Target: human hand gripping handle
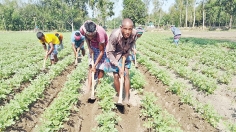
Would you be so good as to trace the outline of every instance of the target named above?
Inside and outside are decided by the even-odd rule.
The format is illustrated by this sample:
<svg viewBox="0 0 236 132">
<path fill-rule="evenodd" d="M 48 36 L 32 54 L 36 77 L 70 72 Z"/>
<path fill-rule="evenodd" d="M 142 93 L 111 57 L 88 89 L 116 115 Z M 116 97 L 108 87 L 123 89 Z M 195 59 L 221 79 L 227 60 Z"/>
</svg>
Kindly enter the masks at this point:
<svg viewBox="0 0 236 132">
<path fill-rule="evenodd" d="M 92 55 L 94 53 L 92 49 L 90 47 L 89 49 L 89 54 Z"/>
<path fill-rule="evenodd" d="M 124 77 L 124 69 L 125 65 L 126 57 L 124 54 L 122 57 L 122 66 L 119 66 L 119 72 L 120 78 L 123 77 Z"/>
<path fill-rule="evenodd" d="M 120 88 L 119 97 L 118 104 L 121 105 L 122 105 L 122 100 L 123 100 L 122 96 L 123 92 L 124 80 L 124 72 L 126 57 L 124 56 L 122 56 L 122 65 L 120 69 L 119 67 L 120 81 Z"/>
<path fill-rule="evenodd" d="M 137 51 L 135 47 L 133 50 L 133 54 L 136 55 Z"/>
</svg>

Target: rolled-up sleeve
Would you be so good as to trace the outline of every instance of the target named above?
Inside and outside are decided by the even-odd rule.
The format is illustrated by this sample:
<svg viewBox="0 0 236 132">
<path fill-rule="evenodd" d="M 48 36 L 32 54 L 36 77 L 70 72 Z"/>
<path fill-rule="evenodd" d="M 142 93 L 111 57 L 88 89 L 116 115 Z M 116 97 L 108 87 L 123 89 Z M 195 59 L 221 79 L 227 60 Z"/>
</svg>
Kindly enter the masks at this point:
<svg viewBox="0 0 236 132">
<path fill-rule="evenodd" d="M 106 53 L 109 60 L 110 58 L 110 61 L 113 65 L 118 66 L 118 60 L 116 60 L 115 55 L 114 56 L 116 49 L 116 44 L 118 43 L 116 38 L 115 38 L 114 34 L 111 34 L 109 38 L 108 45 L 107 43 L 106 49 Z"/>
</svg>

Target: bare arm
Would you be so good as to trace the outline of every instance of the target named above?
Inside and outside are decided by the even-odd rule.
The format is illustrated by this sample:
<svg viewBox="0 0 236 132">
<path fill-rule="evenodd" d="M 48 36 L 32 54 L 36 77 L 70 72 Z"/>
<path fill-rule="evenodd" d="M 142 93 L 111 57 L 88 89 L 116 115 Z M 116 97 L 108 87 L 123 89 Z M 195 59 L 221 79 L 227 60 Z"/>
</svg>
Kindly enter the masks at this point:
<svg viewBox="0 0 236 132">
<path fill-rule="evenodd" d="M 45 43 L 43 43 L 43 47 L 46 52 L 47 50 L 47 48 Z"/>
<path fill-rule="evenodd" d="M 84 41 L 82 41 L 80 45 L 77 49 L 77 54 L 81 48 L 84 44 Z"/>
<path fill-rule="evenodd" d="M 53 52 L 54 48 L 54 46 L 51 41 L 49 44 L 51 48 L 50 49 L 47 54 L 48 55 L 49 55 Z"/>
<path fill-rule="evenodd" d="M 84 44 L 84 41 L 83 41 L 78 48 L 80 49 Z"/>
<path fill-rule="evenodd" d="M 99 48 L 100 52 L 95 62 L 94 66 L 96 66 L 101 59 L 104 54 L 104 50 L 105 46 L 104 45 L 106 44 L 102 43 L 100 45 L 99 43 Z"/>
<path fill-rule="evenodd" d="M 90 44 L 91 43 L 87 40 L 89 39 L 86 39 L 86 42 L 89 49 L 91 49 Z"/>
<path fill-rule="evenodd" d="M 75 57 L 76 59 L 76 50 L 75 43 L 72 43 L 72 48 L 74 52 Z"/>
<path fill-rule="evenodd" d="M 93 52 L 92 48 L 91 50 L 90 42 L 87 38 L 86 41 L 89 51 L 90 56 Z"/>
</svg>

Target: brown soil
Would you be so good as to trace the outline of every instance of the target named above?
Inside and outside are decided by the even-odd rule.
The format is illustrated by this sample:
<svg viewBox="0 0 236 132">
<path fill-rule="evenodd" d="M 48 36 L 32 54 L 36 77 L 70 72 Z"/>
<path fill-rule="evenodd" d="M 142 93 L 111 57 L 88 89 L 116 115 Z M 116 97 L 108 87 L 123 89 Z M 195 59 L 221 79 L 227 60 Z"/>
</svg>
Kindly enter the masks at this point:
<svg viewBox="0 0 236 132">
<path fill-rule="evenodd" d="M 229 31 L 210 31 L 194 30 L 181 30 L 182 35 L 181 36 L 181 37 L 185 37 L 185 38 L 189 37 L 200 38 L 213 39 L 220 40 L 224 40 L 236 42 L 236 35 L 235 37 L 236 32 L 235 30 Z M 161 34 L 172 35 L 172 33 L 173 32 L 165 30 L 167 31 L 159 31 Z"/>
<path fill-rule="evenodd" d="M 87 80 L 86 80 L 82 88 L 82 92 L 81 90 L 82 95 L 79 97 L 79 101 L 78 102 L 73 108 L 74 110 L 72 110 L 71 109 L 71 114 L 68 121 L 64 123 L 64 127 L 60 130 L 58 131 L 63 132 L 92 132 L 92 129 L 95 128 L 96 124 L 95 117 L 99 114 L 101 113 L 101 109 L 99 109 L 98 102 L 97 100 L 93 101 L 89 101 L 90 94 L 87 90 Z M 78 109 L 78 111 L 75 110 L 76 109 Z"/>
<path fill-rule="evenodd" d="M 181 127 L 185 131 L 217 131 L 208 123 L 203 120 L 200 115 L 196 114 L 192 108 L 187 105 L 181 104 L 178 97 L 166 91 L 166 87 L 160 82 L 148 73 L 142 65 L 137 68 L 145 75 L 146 82 L 147 82 L 144 88 L 145 92 L 153 92 L 158 98 L 158 104 L 164 109 L 165 109 L 177 119 Z M 44 94 L 44 98 L 39 100 L 30 106 L 30 111 L 25 113 L 21 116 L 19 121 L 17 121 L 15 125 L 7 128 L 7 131 L 22 131 L 33 132 L 36 125 L 41 125 L 37 123 L 39 123 L 39 119 L 41 115 L 44 111 L 50 104 L 57 95 L 63 86 L 68 76 L 74 68 L 73 66 L 69 66 L 61 75 L 54 79 L 49 87 L 45 90 Z M 88 100 L 90 93 L 86 91 L 87 85 L 86 87 L 87 82 L 85 82 L 81 92 L 84 93 L 79 99 L 78 103 L 75 105 L 71 111 L 71 114 L 68 121 L 64 123 L 64 127 L 59 131 L 68 132 L 92 132 L 92 129 L 97 126 L 95 119 L 96 116 L 101 113 L 101 111 L 96 100 L 94 103 L 89 103 Z M 131 97 L 130 101 L 131 107 L 125 106 L 125 112 L 118 111 L 118 109 L 114 111 L 120 116 L 122 120 L 118 124 L 116 128 L 121 132 L 127 132 L 132 131 L 134 132 L 147 131 L 143 126 L 144 121 L 140 117 L 140 99 L 142 95 L 138 95 L 137 92 L 132 90 L 131 93 Z"/>
<path fill-rule="evenodd" d="M 236 42 L 236 36 L 235 38 L 236 31 L 192 31 L 184 30 L 182 31 L 183 35 L 181 36 L 185 37 L 189 37 L 202 38 L 213 39 L 222 40 L 226 40 Z"/>
<path fill-rule="evenodd" d="M 79 98 L 78 104 L 74 106 L 75 109 L 75 107 L 79 110 L 77 111 L 72 110 L 68 121 L 64 123 L 64 127 L 59 131 L 68 132 L 92 132 L 93 128 L 97 127 L 97 123 L 95 119 L 97 115 L 101 114 L 102 112 L 96 99 L 95 102 L 87 101 L 90 96 L 90 91 L 88 91 L 87 86 L 87 79 L 82 89 L 82 91 L 83 95 Z M 130 96 L 135 97 L 130 100 L 130 102 L 132 105 L 132 107 L 125 106 L 125 110 L 117 108 L 118 109 L 114 110 L 117 114 L 117 115 L 121 117 L 121 121 L 118 123 L 117 128 L 120 131 L 128 132 L 131 131 L 139 131 L 143 129 L 139 128 L 142 126 L 141 120 L 139 118 L 139 105 L 136 104 L 140 102 L 140 99 L 136 93 L 135 91 L 132 91 Z"/>
<path fill-rule="evenodd" d="M 138 68 L 145 76 L 146 84 L 143 91 L 154 93 L 158 98 L 158 104 L 164 109 L 165 109 L 176 118 L 180 125 L 182 130 L 187 131 L 195 132 L 206 131 L 219 131 L 214 128 L 207 122 L 189 106 L 181 103 L 179 97 L 168 92 L 166 92 L 166 87 L 159 81 L 155 78 L 149 74 L 143 66 L 139 66 Z M 90 103 L 88 102 L 89 94 L 90 94 L 87 90 L 86 82 L 83 87 L 84 94 L 79 98 L 79 102 L 73 107 L 77 107 L 78 111 L 72 110 L 68 121 L 64 124 L 64 128 L 59 131 L 63 132 L 75 132 L 73 131 L 80 132 L 92 132 L 92 129 L 96 127 L 97 124 L 95 120 L 96 116 L 101 113 L 101 110 L 99 109 L 98 102 Z M 126 106 L 124 112 L 117 109 L 115 111 L 117 115 L 121 117 L 121 120 L 116 127 L 119 132 L 128 132 L 130 131 L 135 132 L 148 131 L 143 126 L 143 120 L 140 116 L 140 100 L 143 95 L 139 95 L 136 91 L 131 90 L 131 97 L 130 101 L 131 105 L 130 107 Z"/>
<path fill-rule="evenodd" d="M 192 94 L 194 98 L 203 103 L 212 105 L 213 107 L 222 118 L 223 121 L 227 121 L 235 125 L 236 121 L 236 109 L 235 111 L 236 105 L 236 78 L 235 74 L 232 78 L 231 82 L 227 85 L 222 84 L 218 84 L 216 89 L 213 94 L 207 95 L 201 92 L 197 91 L 194 87 L 189 85 L 190 84 L 186 80 L 180 79 L 184 83 L 189 86 L 189 90 Z M 184 38 L 191 37 L 198 38 L 202 38 L 218 40 L 222 40 L 227 41 L 236 42 L 236 38 L 235 36 L 236 32 L 235 30 L 229 31 L 195 31 L 183 30 L 182 33 L 182 37 Z M 218 125 L 219 129 L 226 129 L 221 121 Z M 166 31 L 161 32 L 164 34 L 171 34 Z M 175 78 L 178 76 L 173 74 L 171 75 L 176 76 Z"/>
<path fill-rule="evenodd" d="M 29 106 L 29 111 L 24 113 L 19 117 L 20 119 L 13 125 L 7 128 L 6 131 L 16 132 L 20 131 L 24 131 L 28 132 L 33 131 L 34 128 L 37 124 L 41 115 L 44 111 L 51 103 L 53 100 L 61 90 L 61 89 L 66 81 L 67 79 L 67 75 L 70 74 L 74 67 L 73 65 L 69 65 L 58 77 L 54 78 L 50 85 L 46 88 L 43 94 L 44 95 L 43 98 L 38 99 L 37 101 Z"/>
<path fill-rule="evenodd" d="M 145 67 L 139 65 L 138 69 L 145 75 L 146 84 L 144 88 L 144 92 L 151 92 L 155 94 L 158 99 L 157 104 L 174 116 L 183 131 L 196 132 L 202 132 L 219 131 L 213 127 L 202 118 L 199 114 L 195 112 L 193 108 L 187 105 L 181 103 L 179 97 L 170 93 L 166 91 L 167 86 L 165 86 L 159 81 L 148 73 Z M 68 73 L 69 75 L 74 68 L 71 64 L 71 66 L 67 67 L 65 71 L 59 76 L 54 79 L 49 87 L 45 90 L 44 94 L 44 98 L 39 99 L 33 104 L 29 106 L 29 112 L 26 112 L 19 117 L 20 119 L 13 125 L 7 128 L 6 131 L 28 131 L 26 132 L 34 131 L 34 127 L 39 124 L 39 119 L 41 115 L 44 111 L 50 104 L 60 91 L 66 81 Z M 72 108 L 70 117 L 68 121 L 64 123 L 64 127 L 58 131 L 69 132 L 91 132 L 93 128 L 97 126 L 95 119 L 96 116 L 102 112 L 98 105 L 98 102 L 90 103 L 88 102 L 89 94 L 86 90 L 87 86 L 87 82 L 85 82 L 82 89 L 84 94 L 81 95 L 77 104 Z M 122 119 L 116 127 L 119 132 L 143 132 L 147 131 L 143 126 L 143 121 L 140 117 L 140 99 L 142 95 L 137 94 L 137 91 L 131 91 L 131 101 L 130 99 L 131 107 L 125 106 L 125 112 L 123 113 L 118 110 L 119 109 L 114 110 Z"/>
<path fill-rule="evenodd" d="M 10 102 L 10 100 L 14 99 L 14 96 L 19 93 L 31 84 L 30 83 L 29 81 L 30 81 L 29 79 L 28 81 L 21 83 L 19 87 L 14 87 L 11 92 L 10 95 L 9 93 L 5 99 L 0 99 L 0 106 L 4 106 L 6 104 Z M 39 73 L 38 71 L 38 74 L 32 77 L 31 80 L 33 80 L 37 77 L 37 75 L 41 74 L 42 73 L 47 73 L 49 70 L 49 68 L 44 68 L 46 69 L 41 69 Z M 63 59 L 65 57 L 59 57 L 59 59 Z M 13 75 L 10 77 L 9 77 L 10 79 Z"/>
<path fill-rule="evenodd" d="M 144 91 L 151 92 L 155 94 L 158 99 L 157 103 L 164 109 L 168 111 L 169 114 L 172 114 L 179 123 L 183 131 L 199 132 L 208 131 L 206 132 L 215 131 L 219 131 L 214 128 L 207 122 L 197 113 L 193 110 L 193 108 L 188 105 L 182 104 L 179 97 L 170 93 L 171 92 L 167 92 L 167 86 L 165 86 L 153 76 L 151 76 L 149 72 L 147 72 L 146 68 L 142 66 L 139 66 L 139 70 L 145 75 L 145 79 L 147 84 L 145 87 Z"/>
<path fill-rule="evenodd" d="M 12 89 L 11 93 L 7 95 L 8 96 L 4 99 L 0 99 L 0 106 L 4 106 L 6 104 L 10 102 L 10 100 L 14 99 L 14 96 L 24 90 L 24 88 L 28 87 L 30 84 L 30 82 L 26 81 L 28 82 L 25 82 L 21 84 L 20 83 L 20 87 L 16 87 Z M 43 73 L 47 73 L 48 71 L 48 69 L 44 69 L 46 70 L 42 70 L 39 74 Z M 35 79 L 37 75 L 35 75 L 35 76 L 30 79 L 33 80 Z"/>
</svg>

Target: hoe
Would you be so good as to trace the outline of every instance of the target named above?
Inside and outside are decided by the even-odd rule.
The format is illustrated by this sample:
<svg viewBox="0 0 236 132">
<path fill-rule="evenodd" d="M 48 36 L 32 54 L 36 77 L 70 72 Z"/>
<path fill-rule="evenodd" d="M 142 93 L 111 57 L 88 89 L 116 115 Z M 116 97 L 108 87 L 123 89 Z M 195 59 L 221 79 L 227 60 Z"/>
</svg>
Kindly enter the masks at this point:
<svg viewBox="0 0 236 132">
<path fill-rule="evenodd" d="M 77 48 L 76 57 L 75 62 L 75 66 L 76 66 L 79 64 L 77 63 L 81 61 L 81 55 L 79 56 L 79 54 L 80 48 Z M 79 58 L 79 61 L 78 59 Z"/>
<path fill-rule="evenodd" d="M 122 96 L 123 94 L 124 78 L 124 72 L 123 75 L 119 75 L 121 76 L 120 81 L 120 86 L 119 99 L 117 104 L 116 102 L 116 105 L 123 106 L 124 106 L 122 102 L 123 98 Z M 123 55 L 122 60 L 122 69 L 124 70 L 125 65 L 125 61 L 126 59 Z"/>
<path fill-rule="evenodd" d="M 96 73 L 92 72 L 92 88 L 90 100 L 95 100 L 94 93 L 94 91 L 95 87 L 94 89 L 95 85 L 94 74 Z M 92 54 L 92 68 L 94 65 L 94 54 Z"/>
</svg>

